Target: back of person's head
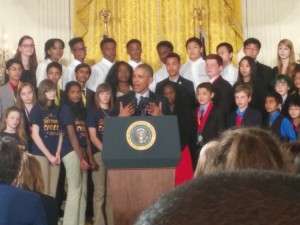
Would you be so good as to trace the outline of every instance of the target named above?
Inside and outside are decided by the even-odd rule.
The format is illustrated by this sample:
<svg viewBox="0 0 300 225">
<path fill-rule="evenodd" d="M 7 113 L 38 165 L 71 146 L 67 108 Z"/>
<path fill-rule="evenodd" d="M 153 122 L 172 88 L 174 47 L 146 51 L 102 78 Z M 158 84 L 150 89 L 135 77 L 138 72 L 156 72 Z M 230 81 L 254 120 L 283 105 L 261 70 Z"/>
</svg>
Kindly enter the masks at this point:
<svg viewBox="0 0 300 225">
<path fill-rule="evenodd" d="M 22 153 L 15 141 L 14 139 L 7 137 L 0 137 L 0 184 L 11 184 L 17 176 L 20 168 L 21 162 L 21 157 Z"/>
<path fill-rule="evenodd" d="M 239 85 L 234 88 L 234 94 L 242 92 L 246 93 L 248 97 L 252 96 L 253 90 L 250 84 L 241 84 Z"/>
<path fill-rule="evenodd" d="M 233 48 L 231 44 L 227 42 L 223 42 L 219 44 L 218 44 L 216 48 L 216 50 L 217 52 L 219 48 L 224 47 L 227 49 L 228 53 L 233 53 Z"/>
<path fill-rule="evenodd" d="M 194 178 L 207 174 L 215 172 L 219 170 L 218 166 L 215 166 L 214 164 L 214 160 L 216 155 L 218 143 L 218 141 L 214 140 L 213 140 L 204 145 L 201 150 L 199 156 L 197 166 L 194 173 Z"/>
<path fill-rule="evenodd" d="M 299 212 L 300 208 L 300 177 L 279 172 L 254 170 L 246 170 L 244 171 L 222 172 L 199 177 L 174 189 L 161 197 L 148 208 L 141 213 L 135 224 L 136 225 L 238 225 L 251 225 L 258 224 L 263 225 L 298 225 L 300 220 L 300 216 Z"/>
<path fill-rule="evenodd" d="M 42 173 L 41 166 L 39 162 L 33 155 L 26 153 L 24 153 L 21 162 L 21 168 L 18 176 L 16 182 L 16 186 L 25 189 L 42 193 L 44 192 L 44 183 Z"/>
<path fill-rule="evenodd" d="M 286 155 L 281 151 L 278 140 L 269 132 L 259 128 L 251 127 L 240 127 L 232 129 L 226 131 L 221 134 L 218 140 L 218 147 L 214 164 L 221 167 L 226 170 L 239 170 L 252 168 L 255 169 L 274 170 L 291 172 L 291 167 L 287 160 Z"/>
<path fill-rule="evenodd" d="M 300 173 L 300 160 L 299 162 L 300 156 L 300 143 L 299 141 L 295 141 L 293 142 L 283 143 L 281 146 L 283 152 L 287 153 L 287 157 L 292 166 L 293 170 L 298 174 Z"/>
<path fill-rule="evenodd" d="M 255 38 L 249 38 L 245 40 L 243 44 L 244 48 L 249 44 L 254 44 L 258 47 L 259 51 L 261 48 L 261 44 L 259 40 Z"/>
<path fill-rule="evenodd" d="M 279 106 L 280 103 L 281 105 L 283 101 L 283 100 L 281 95 L 278 93 L 274 91 L 267 93 L 265 97 L 265 99 L 269 97 L 269 98 L 273 98 Z"/>
<path fill-rule="evenodd" d="M 160 41 L 157 45 L 156 47 L 157 51 L 160 47 L 164 47 L 162 46 L 169 48 L 172 52 L 174 48 L 172 43 L 168 41 Z"/>
</svg>

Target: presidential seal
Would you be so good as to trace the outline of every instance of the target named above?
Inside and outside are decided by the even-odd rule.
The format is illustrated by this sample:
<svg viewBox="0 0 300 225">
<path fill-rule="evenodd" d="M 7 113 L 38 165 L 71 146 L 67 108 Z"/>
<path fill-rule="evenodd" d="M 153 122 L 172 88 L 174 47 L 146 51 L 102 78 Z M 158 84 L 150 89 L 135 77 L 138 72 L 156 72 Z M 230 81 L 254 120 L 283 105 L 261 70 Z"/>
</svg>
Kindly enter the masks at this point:
<svg viewBox="0 0 300 225">
<path fill-rule="evenodd" d="M 153 126 L 149 122 L 145 121 L 136 121 L 129 126 L 126 132 L 126 138 L 127 142 L 133 149 L 141 151 L 146 150 L 147 150 L 151 147 L 152 147 L 156 139 L 156 132 Z"/>
</svg>

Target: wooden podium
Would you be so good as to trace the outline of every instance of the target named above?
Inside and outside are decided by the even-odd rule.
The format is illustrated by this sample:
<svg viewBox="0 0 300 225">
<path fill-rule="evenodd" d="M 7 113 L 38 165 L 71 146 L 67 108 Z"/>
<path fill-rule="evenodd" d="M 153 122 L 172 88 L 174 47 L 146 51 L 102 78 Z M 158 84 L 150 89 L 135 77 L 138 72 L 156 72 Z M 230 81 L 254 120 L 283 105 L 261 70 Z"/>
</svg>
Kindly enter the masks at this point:
<svg viewBox="0 0 300 225">
<path fill-rule="evenodd" d="M 142 211 L 146 208 L 162 194 L 172 189 L 175 185 L 175 169 L 180 159 L 180 145 L 178 132 L 177 119 L 175 116 L 166 116 L 162 117 L 138 117 L 116 118 L 109 118 L 105 120 L 105 127 L 102 159 L 108 171 L 108 175 L 109 179 L 115 225 L 132 225 Z"/>
</svg>

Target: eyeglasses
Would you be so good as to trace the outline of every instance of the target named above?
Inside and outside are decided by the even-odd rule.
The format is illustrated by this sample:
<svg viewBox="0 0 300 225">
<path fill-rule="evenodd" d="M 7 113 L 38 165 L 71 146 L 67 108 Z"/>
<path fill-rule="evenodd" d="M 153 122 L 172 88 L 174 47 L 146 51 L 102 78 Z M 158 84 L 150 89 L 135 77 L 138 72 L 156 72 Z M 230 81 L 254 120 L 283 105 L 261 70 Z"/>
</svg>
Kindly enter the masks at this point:
<svg viewBox="0 0 300 225">
<path fill-rule="evenodd" d="M 21 45 L 22 47 L 27 48 L 34 48 L 36 46 L 34 45 Z"/>
<path fill-rule="evenodd" d="M 81 48 L 77 48 L 71 49 L 74 51 L 86 51 L 87 48 L 85 47 Z"/>
</svg>

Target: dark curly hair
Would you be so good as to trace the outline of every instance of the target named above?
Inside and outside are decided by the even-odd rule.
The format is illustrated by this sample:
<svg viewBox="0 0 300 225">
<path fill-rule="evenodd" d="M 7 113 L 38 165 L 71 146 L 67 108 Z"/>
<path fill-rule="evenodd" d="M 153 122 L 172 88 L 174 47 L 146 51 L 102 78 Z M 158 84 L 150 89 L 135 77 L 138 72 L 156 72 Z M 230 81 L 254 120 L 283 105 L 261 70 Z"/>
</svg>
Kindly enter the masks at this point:
<svg viewBox="0 0 300 225">
<path fill-rule="evenodd" d="M 1 137 L 0 140 L 0 184 L 11 184 L 13 181 L 17 176 L 20 168 L 21 162 L 21 155 L 22 153 L 14 139 L 7 137 Z"/>
<path fill-rule="evenodd" d="M 133 69 L 132 68 L 129 64 L 124 61 L 119 61 L 115 63 L 114 64 L 109 71 L 105 80 L 105 83 L 107 83 L 111 86 L 112 90 L 112 92 L 114 100 L 116 99 L 116 94 L 118 90 L 118 72 L 119 68 L 121 65 L 125 65 L 128 69 L 130 74 L 129 77 L 128 81 L 130 86 L 132 86 Z"/>
</svg>

